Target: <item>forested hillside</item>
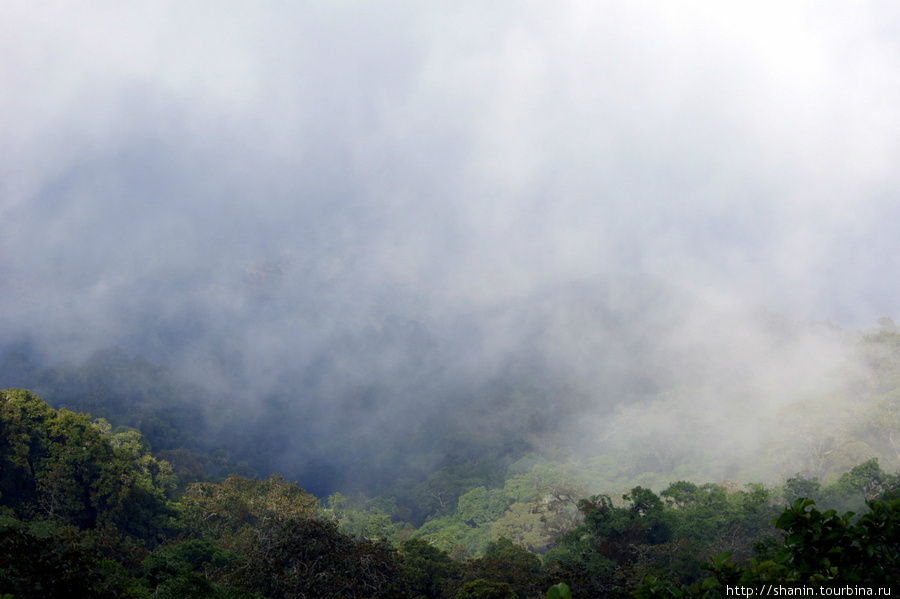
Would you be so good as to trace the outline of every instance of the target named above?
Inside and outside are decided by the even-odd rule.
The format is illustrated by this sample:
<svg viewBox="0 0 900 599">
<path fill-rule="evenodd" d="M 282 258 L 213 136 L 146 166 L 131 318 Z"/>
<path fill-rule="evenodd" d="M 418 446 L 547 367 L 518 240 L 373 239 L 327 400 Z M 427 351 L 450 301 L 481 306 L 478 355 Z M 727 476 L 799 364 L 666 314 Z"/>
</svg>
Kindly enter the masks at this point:
<svg viewBox="0 0 900 599">
<path fill-rule="evenodd" d="M 422 322 L 393 315 L 374 325 L 335 328 L 315 353 L 284 352 L 259 372 L 246 370 L 250 352 L 206 356 L 214 363 L 201 377 L 177 350 L 163 366 L 117 348 L 102 350 L 80 362 L 48 363 L 25 344 L 0 356 L 0 387 L 32 389 L 50 403 L 140 429 L 153 448 L 180 471 L 192 477 L 280 473 L 321 497 L 336 492 L 393 496 L 423 519 L 430 508 L 416 504 L 413 489 L 442 469 L 497 486 L 507 469 L 528 456 L 591 462 L 589 487 L 627 489 L 633 483 L 656 488 L 677 479 L 775 482 L 798 473 L 823 479 L 876 456 L 892 467 L 900 458 L 893 436 L 892 395 L 898 332 L 890 319 L 869 330 L 853 331 L 818 322 L 796 322 L 763 310 L 749 312 L 697 306 L 697 298 L 639 279 L 573 284 L 473 313 L 461 312 Z"/>
<path fill-rule="evenodd" d="M 535 465 L 524 475 L 512 475 L 500 488 L 472 487 L 419 527 L 397 521 L 392 500 L 372 500 L 360 505 L 333 494 L 326 504 L 275 474 L 263 479 L 232 475 L 219 482 L 195 482 L 179 490 L 169 464 L 148 455 L 143 437 L 136 430 L 113 431 L 106 421 L 51 407 L 26 390 L 0 391 L 0 591 L 16 597 L 254 597 L 261 598 L 316 597 L 541 597 L 550 586 L 565 584 L 575 597 L 620 596 L 678 593 L 717 595 L 715 589 L 738 580 L 833 581 L 888 585 L 899 583 L 896 528 L 900 514 L 900 474 L 887 475 L 873 459 L 823 485 L 814 479 L 793 478 L 777 489 L 761 485 L 673 483 L 659 493 L 638 486 L 619 497 L 586 494 L 560 464 Z M 860 520 L 814 508 L 811 493 L 823 504 L 869 504 Z M 726 561 L 730 556 L 737 560 L 755 557 L 748 567 Z"/>
<path fill-rule="evenodd" d="M 690 416 L 670 413 L 686 407 L 691 388 L 658 388 L 663 378 L 608 416 L 614 424 L 600 440 L 583 443 L 584 428 L 551 412 L 577 409 L 576 404 L 549 403 L 538 420 L 526 418 L 548 398 L 545 391 L 528 386 L 529 375 L 506 375 L 509 386 L 495 386 L 486 405 L 525 419 L 494 430 L 478 419 L 492 419 L 468 401 L 401 443 L 386 439 L 387 453 L 365 454 L 377 439 L 368 439 L 329 461 L 330 444 L 302 456 L 308 468 L 355 459 L 382 475 L 341 486 L 347 474 L 331 474 L 326 493 L 310 494 L 301 478 L 283 478 L 272 455 L 286 430 L 273 420 L 294 412 L 274 395 L 260 402 L 263 415 L 241 412 L 238 397 L 218 396 L 162 367 L 115 349 L 98 353 L 81 365 L 39 365 L 23 352 L 7 352 L 0 366 L 2 386 L 35 389 L 55 405 L 24 389 L 2 391 L 0 498 L 4 558 L 0 591 L 18 597 L 57 597 L 76 590 L 83 597 L 542 597 L 553 584 L 566 583 L 575 597 L 714 592 L 715 585 L 737 580 L 846 580 L 888 584 L 895 581 L 898 463 L 896 405 L 900 398 L 900 334 L 888 318 L 875 329 L 855 335 L 842 333 L 844 352 L 821 377 L 830 385 L 809 388 L 772 406 L 755 405 L 756 417 L 772 426 L 752 447 L 726 455 L 732 476 L 721 476 L 723 457 L 709 453 L 722 445 L 715 418 L 752 413 L 749 406 L 695 413 L 695 427 L 659 436 L 662 418 L 691 423 Z M 791 536 L 806 526 L 831 532 L 827 548 L 814 536 Z M 402 454 L 427 436 L 431 454 Z"/>
<path fill-rule="evenodd" d="M 900 2 L 806 1 L 310 2 L 108 1 L 0 3 L 0 589 L 0 599 L 61 597 L 501 599 L 710 596 L 736 581 L 838 579 L 874 584 L 895 580 L 897 473 L 900 469 L 900 329 L 887 315 L 899 314 L 900 118 Z"/>
</svg>

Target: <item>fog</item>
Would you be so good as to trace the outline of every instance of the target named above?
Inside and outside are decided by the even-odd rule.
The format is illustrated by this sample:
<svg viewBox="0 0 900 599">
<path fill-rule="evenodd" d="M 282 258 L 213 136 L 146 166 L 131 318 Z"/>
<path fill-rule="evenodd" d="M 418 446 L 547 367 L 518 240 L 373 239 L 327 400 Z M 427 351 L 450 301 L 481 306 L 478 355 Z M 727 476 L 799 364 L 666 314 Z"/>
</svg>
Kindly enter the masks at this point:
<svg viewBox="0 0 900 599">
<path fill-rule="evenodd" d="M 543 429 L 515 418 L 567 422 L 585 452 L 628 446 L 614 431 L 636 413 L 657 437 L 666 426 L 682 430 L 701 412 L 713 423 L 740 422 L 739 430 L 708 437 L 746 452 L 782 406 L 813 392 L 848 342 L 847 333 L 897 313 L 895 232 L 899 229 L 900 9 L 888 2 L 759 2 L 742 6 L 700 1 L 584 2 L 486 4 L 157 2 L 152 4 L 7 2 L 0 15 L 0 347 L 24 349 L 45 363 L 85 360 L 98 349 L 116 346 L 172 368 L 255 415 L 267 398 L 282 398 L 296 428 L 323 447 L 342 441 L 349 454 L 332 465 L 337 470 L 393 435 L 403 436 L 386 455 L 431 467 L 442 460 L 425 443 L 436 422 L 466 422 L 473 439 L 489 437 L 493 426 Z M 302 472 L 319 467 L 299 439 L 285 432 L 271 467 Z M 523 389 L 547 399 L 547 414 L 517 415 L 497 406 Z M 726 463 L 711 476 L 730 475 Z"/>
</svg>

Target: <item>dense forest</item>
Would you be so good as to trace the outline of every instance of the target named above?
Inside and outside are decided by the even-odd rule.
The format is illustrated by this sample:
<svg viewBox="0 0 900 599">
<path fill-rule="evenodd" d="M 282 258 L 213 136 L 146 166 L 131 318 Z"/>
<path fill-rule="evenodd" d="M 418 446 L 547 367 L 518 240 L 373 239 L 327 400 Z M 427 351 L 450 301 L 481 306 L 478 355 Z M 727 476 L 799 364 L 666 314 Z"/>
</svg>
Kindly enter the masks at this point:
<svg viewBox="0 0 900 599">
<path fill-rule="evenodd" d="M 535 387 L 536 376 L 505 374 L 476 388 L 510 422 L 500 428 L 471 401 L 441 413 L 441 423 L 426 419 L 401 442 L 385 439 L 381 453 L 374 438 L 338 451 L 338 443 L 324 443 L 303 455 L 305 471 L 358 462 L 374 471 L 350 484 L 340 471 L 313 479 L 318 491 L 312 494 L 301 477 L 284 478 L 275 459 L 288 431 L 277 423 L 293 406 L 274 393 L 260 402 L 255 413 L 241 412 L 239 398 L 217 395 L 163 367 L 115 348 L 99 352 L 81 364 L 40 365 L 23 351 L 7 351 L 0 366 L 0 450 L 0 592 L 16 597 L 316 597 L 503 598 L 633 596 L 722 596 L 723 585 L 741 581 L 834 581 L 894 585 L 900 571 L 899 500 L 900 334 L 891 319 L 881 319 L 878 327 L 855 335 L 843 334 L 845 352 L 824 377 L 833 384 L 817 395 L 803 394 L 779 407 L 770 436 L 761 440 L 752 464 L 732 464 L 736 478 L 701 479 L 710 461 L 673 435 L 670 448 L 612 439 L 588 455 L 577 441 L 581 431 L 547 409 L 551 386 Z M 656 399 L 644 400 L 645 409 L 666 410 L 685 389 L 662 389 L 659 378 L 635 383 Z M 381 334 L 405 332 L 404 343 L 422 344 L 426 332 L 413 324 L 393 322 Z M 608 417 L 624 425 L 643 413 L 619 410 Z M 357 389 L 363 418 L 375 389 Z M 705 434 L 703 416 L 682 439 Z M 401 458 L 400 453 L 414 445 L 429 451 Z M 428 351 L 419 346 L 411 359 L 427 361 Z M 766 479 L 744 478 L 753 473 L 769 473 Z"/>
</svg>

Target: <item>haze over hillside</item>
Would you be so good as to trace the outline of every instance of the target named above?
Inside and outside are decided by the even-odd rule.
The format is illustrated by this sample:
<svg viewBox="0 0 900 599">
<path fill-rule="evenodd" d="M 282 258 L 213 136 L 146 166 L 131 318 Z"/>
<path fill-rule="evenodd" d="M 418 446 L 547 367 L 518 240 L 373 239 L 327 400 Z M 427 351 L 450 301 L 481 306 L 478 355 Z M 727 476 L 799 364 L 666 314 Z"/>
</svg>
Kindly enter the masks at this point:
<svg viewBox="0 0 900 599">
<path fill-rule="evenodd" d="M 146 6 L 5 4 L 0 10 L 0 224 L 0 350 L 23 350 L 39 364 L 82 363 L 99 350 L 112 347 L 166 366 L 208 391 L 210 428 L 247 444 L 272 443 L 271 469 L 312 478 L 329 490 L 357 477 L 432 470 L 447 459 L 562 445 L 589 456 L 660 443 L 660 460 L 706 461 L 708 477 L 762 476 L 743 462 L 773 440 L 765 435 L 798 401 L 827 399 L 854 377 L 853 343 L 881 317 L 898 314 L 896 236 L 900 226 L 898 159 L 900 74 L 899 8 L 884 2 L 761 2 L 743 8 L 703 2 L 612 2 L 490 5 L 472 2 L 412 7 L 391 3 L 244 6 L 168 1 Z M 634 470 L 675 466 L 637 461 Z"/>
</svg>

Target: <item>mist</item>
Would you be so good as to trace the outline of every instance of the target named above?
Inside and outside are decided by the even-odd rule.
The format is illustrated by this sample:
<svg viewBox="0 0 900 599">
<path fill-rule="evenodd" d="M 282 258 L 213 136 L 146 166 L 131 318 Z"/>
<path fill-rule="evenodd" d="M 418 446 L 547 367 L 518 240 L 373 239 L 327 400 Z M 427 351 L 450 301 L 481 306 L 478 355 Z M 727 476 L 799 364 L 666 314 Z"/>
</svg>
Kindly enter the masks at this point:
<svg viewBox="0 0 900 599">
<path fill-rule="evenodd" d="M 742 465 L 784 408 L 831 385 L 855 331 L 897 312 L 895 236 L 899 226 L 900 74 L 899 9 L 886 2 L 764 2 L 737 8 L 712 2 L 581 2 L 407 6 L 389 2 L 250 6 L 197 1 L 136 6 L 6 3 L 0 11 L 0 347 L 25 350 L 43 363 L 80 362 L 109 346 L 168 366 L 222 400 L 211 426 L 234 436 L 235 422 L 281 423 L 271 437 L 246 441 L 272 444 L 271 469 L 313 479 L 322 490 L 346 484 L 351 463 L 375 479 L 405 464 L 408 472 L 426 472 L 448 459 L 448 445 L 432 439 L 442 422 L 457 435 L 455 454 L 460 461 L 490 449 L 493 435 L 525 431 L 536 448 L 560 434 L 581 453 L 620 452 L 649 438 L 665 439 L 667 454 L 697 454 L 684 432 L 701 413 L 712 478 L 759 475 Z M 524 393 L 527 409 L 510 407 Z"/>
</svg>

